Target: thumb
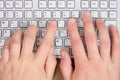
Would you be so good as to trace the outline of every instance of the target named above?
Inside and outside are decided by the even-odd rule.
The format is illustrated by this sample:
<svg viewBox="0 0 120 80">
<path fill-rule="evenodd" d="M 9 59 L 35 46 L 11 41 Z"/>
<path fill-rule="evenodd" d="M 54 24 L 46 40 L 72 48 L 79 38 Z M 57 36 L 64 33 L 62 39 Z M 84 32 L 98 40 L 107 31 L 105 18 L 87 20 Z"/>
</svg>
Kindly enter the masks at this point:
<svg viewBox="0 0 120 80">
<path fill-rule="evenodd" d="M 54 48 L 52 48 L 48 55 L 46 62 L 45 68 L 47 76 L 47 78 L 48 80 L 52 80 L 56 66 L 57 62 L 56 58 L 54 54 Z"/>
<path fill-rule="evenodd" d="M 61 59 L 60 63 L 60 67 L 64 80 L 71 80 L 72 73 L 73 69 L 72 70 L 71 60 L 68 52 L 64 50 L 61 50 L 60 53 L 62 58 Z"/>
</svg>

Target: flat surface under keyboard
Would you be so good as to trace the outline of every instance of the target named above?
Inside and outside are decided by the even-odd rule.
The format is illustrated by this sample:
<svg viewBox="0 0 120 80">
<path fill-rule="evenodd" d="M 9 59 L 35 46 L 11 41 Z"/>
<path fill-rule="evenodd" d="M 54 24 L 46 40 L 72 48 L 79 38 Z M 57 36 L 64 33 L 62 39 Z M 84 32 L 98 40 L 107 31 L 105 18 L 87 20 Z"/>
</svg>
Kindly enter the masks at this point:
<svg viewBox="0 0 120 80">
<path fill-rule="evenodd" d="M 44 36 L 44 35 L 46 31 L 46 25 L 49 20 L 53 19 L 57 21 L 58 23 L 58 27 L 56 35 L 55 44 L 55 54 L 59 59 L 60 57 L 59 51 L 64 48 L 66 49 L 72 54 L 71 48 L 71 44 L 69 38 L 69 36 L 67 28 L 67 20 L 72 17 L 72 18 L 76 18 L 78 22 L 78 26 L 79 30 L 84 43 L 83 34 L 83 26 L 82 22 L 81 15 L 83 11 L 91 11 L 91 14 L 94 20 L 98 18 L 105 19 L 106 23 L 107 26 L 112 25 L 110 24 L 117 25 L 120 32 L 120 24 L 117 23 L 120 23 L 120 6 L 117 4 L 120 4 L 120 1 L 118 0 L 0 0 L 0 52 L 6 38 L 10 36 L 15 29 L 19 29 L 19 28 L 25 31 L 29 25 L 33 24 L 39 27 L 40 28 L 40 32 L 38 33 L 36 42 L 35 46 L 37 47 Z M 97 30 L 96 31 L 97 33 Z"/>
</svg>

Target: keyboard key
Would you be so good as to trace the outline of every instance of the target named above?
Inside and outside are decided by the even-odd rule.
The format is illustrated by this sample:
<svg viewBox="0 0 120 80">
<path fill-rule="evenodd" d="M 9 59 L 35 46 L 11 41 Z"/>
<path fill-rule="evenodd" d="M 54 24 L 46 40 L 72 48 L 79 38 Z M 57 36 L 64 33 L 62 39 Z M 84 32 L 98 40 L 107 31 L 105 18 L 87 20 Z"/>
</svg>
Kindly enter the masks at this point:
<svg viewBox="0 0 120 80">
<path fill-rule="evenodd" d="M 64 28 L 65 26 L 65 21 L 61 20 L 62 21 L 58 21 L 58 28 Z"/>
<path fill-rule="evenodd" d="M 15 8 L 23 8 L 23 1 L 21 0 L 16 0 L 15 3 Z"/>
<path fill-rule="evenodd" d="M 25 18 L 32 18 L 33 16 L 32 11 L 25 11 Z"/>
<path fill-rule="evenodd" d="M 2 36 L 2 30 L 0 30 L 0 40 Z"/>
<path fill-rule="evenodd" d="M 117 8 L 117 1 L 110 1 L 110 8 L 115 9 L 113 8 Z"/>
<path fill-rule="evenodd" d="M 29 27 L 27 25 L 27 21 L 22 21 L 21 19 L 20 23 L 20 27 L 25 28 Z"/>
<path fill-rule="evenodd" d="M 37 25 L 37 21 L 30 21 L 30 25 L 38 26 Z"/>
<path fill-rule="evenodd" d="M 117 12 L 115 11 L 110 11 L 110 18 L 115 18 L 113 19 L 117 18 Z"/>
<path fill-rule="evenodd" d="M 11 21 L 10 24 L 12 28 L 17 28 L 18 26 L 18 21 Z"/>
<path fill-rule="evenodd" d="M 46 32 L 46 29 L 42 29 L 41 33 L 41 37 L 44 37 Z"/>
<path fill-rule="evenodd" d="M 65 46 L 66 47 L 70 47 L 71 45 L 70 39 L 66 39 L 64 40 Z"/>
<path fill-rule="evenodd" d="M 98 11 L 91 11 L 91 14 L 93 18 L 98 18 L 99 16 Z"/>
<path fill-rule="evenodd" d="M 5 38 L 10 37 L 10 30 L 6 29 L 8 30 L 3 30 L 3 37 Z"/>
<path fill-rule="evenodd" d="M 67 7 L 70 8 L 75 8 L 75 1 L 73 0 L 68 0 L 67 3 Z"/>
<path fill-rule="evenodd" d="M 0 9 L 4 7 L 4 2 L 2 1 L 0 1 Z"/>
<path fill-rule="evenodd" d="M 32 0 L 25 0 L 25 8 L 27 9 L 31 9 L 33 5 L 33 4 Z"/>
<path fill-rule="evenodd" d="M 72 17 L 75 18 L 79 18 L 80 14 L 79 11 L 72 11 Z"/>
<path fill-rule="evenodd" d="M 61 13 L 62 12 L 58 11 L 53 11 L 53 18 L 60 18 L 61 16 L 60 12 Z"/>
<path fill-rule="evenodd" d="M 61 49 L 55 49 L 55 55 L 60 58 L 59 55 L 60 57 L 60 53 Z"/>
<path fill-rule="evenodd" d="M 61 1 L 63 0 L 59 1 L 58 2 L 58 8 L 65 8 L 66 4 L 65 1 Z"/>
<path fill-rule="evenodd" d="M 4 27 L 8 27 L 8 21 L 1 21 L 1 27 L 6 28 Z"/>
<path fill-rule="evenodd" d="M 43 40 L 39 38 L 38 40 L 37 38 L 37 46 L 39 46 L 41 41 Z"/>
<path fill-rule="evenodd" d="M 106 26 L 109 27 L 110 25 L 114 25 L 117 26 L 117 21 L 104 21 L 106 22 Z"/>
<path fill-rule="evenodd" d="M 69 18 L 70 16 L 70 12 L 68 11 L 63 11 L 63 18 Z"/>
<path fill-rule="evenodd" d="M 98 8 L 98 1 L 91 1 L 91 8 Z"/>
<path fill-rule="evenodd" d="M 84 8 L 89 8 L 89 1 L 82 1 L 81 3 L 81 7 Z"/>
<path fill-rule="evenodd" d="M 6 3 L 6 8 L 13 8 L 13 0 L 7 0 Z"/>
<path fill-rule="evenodd" d="M 101 11 L 100 14 L 100 18 L 108 18 L 108 12 L 106 11 Z"/>
<path fill-rule="evenodd" d="M 108 6 L 108 2 L 106 1 L 100 1 L 100 8 L 107 8 Z"/>
<path fill-rule="evenodd" d="M 83 25 L 83 21 L 79 20 L 78 21 L 78 27 L 85 27 Z"/>
<path fill-rule="evenodd" d="M 39 21 L 39 27 L 41 28 L 45 28 L 46 26 L 46 21 Z"/>
<path fill-rule="evenodd" d="M 0 40 L 0 47 L 3 47 L 5 40 Z"/>
<path fill-rule="evenodd" d="M 49 3 L 48 4 L 50 5 L 48 5 L 50 9 L 51 8 L 56 8 L 56 1 L 49 1 Z"/>
<path fill-rule="evenodd" d="M 51 11 L 44 11 L 44 18 L 51 18 Z"/>
<path fill-rule="evenodd" d="M 41 18 L 42 16 L 42 12 L 40 11 L 35 11 L 34 14 L 35 18 Z"/>
<path fill-rule="evenodd" d="M 83 37 L 84 35 L 84 29 L 82 28 L 80 28 L 79 31 L 80 36 Z"/>
<path fill-rule="evenodd" d="M 62 47 L 63 45 L 63 40 L 61 39 L 55 39 L 55 46 L 58 47 Z"/>
<path fill-rule="evenodd" d="M 0 11 L 0 18 L 3 18 L 4 16 L 4 12 L 2 11 Z"/>
<path fill-rule="evenodd" d="M 64 30 L 60 30 L 60 37 L 67 37 L 68 36 L 68 32 L 65 28 Z"/>
<path fill-rule="evenodd" d="M 43 0 L 44 1 L 39 1 L 39 8 L 47 8 L 47 2 Z"/>
<path fill-rule="evenodd" d="M 16 11 L 15 14 L 15 18 L 23 18 L 23 12 L 21 11 Z"/>
<path fill-rule="evenodd" d="M 6 18 L 13 18 L 14 16 L 12 15 L 14 15 L 13 11 L 6 11 Z"/>
</svg>

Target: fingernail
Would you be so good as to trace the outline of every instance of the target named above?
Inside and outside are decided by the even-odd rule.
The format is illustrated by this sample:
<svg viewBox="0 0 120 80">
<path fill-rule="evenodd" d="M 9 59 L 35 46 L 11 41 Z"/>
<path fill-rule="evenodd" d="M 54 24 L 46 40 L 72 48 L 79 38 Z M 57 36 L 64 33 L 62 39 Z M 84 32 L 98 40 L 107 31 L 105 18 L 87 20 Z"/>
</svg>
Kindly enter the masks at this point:
<svg viewBox="0 0 120 80">
<path fill-rule="evenodd" d="M 62 59 L 63 57 L 64 59 L 64 53 L 62 52 L 60 54 Z"/>
<path fill-rule="evenodd" d="M 82 13 L 84 14 L 82 15 L 86 15 L 85 16 L 90 14 L 90 11 L 86 11 Z"/>
<path fill-rule="evenodd" d="M 112 26 L 111 28 L 113 29 L 110 29 L 114 32 L 117 31 L 117 27 L 113 25 Z"/>
</svg>

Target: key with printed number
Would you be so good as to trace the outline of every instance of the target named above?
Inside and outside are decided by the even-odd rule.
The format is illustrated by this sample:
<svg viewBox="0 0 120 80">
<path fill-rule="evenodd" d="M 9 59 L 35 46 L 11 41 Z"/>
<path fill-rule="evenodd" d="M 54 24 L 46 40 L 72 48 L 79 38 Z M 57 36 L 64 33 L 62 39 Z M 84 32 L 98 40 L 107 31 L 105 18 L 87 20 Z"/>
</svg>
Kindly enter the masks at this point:
<svg viewBox="0 0 120 80">
<path fill-rule="evenodd" d="M 44 18 L 51 18 L 51 11 L 44 11 Z"/>
<path fill-rule="evenodd" d="M 35 11 L 34 14 L 35 18 L 41 18 L 42 16 L 42 12 L 40 11 Z"/>
<path fill-rule="evenodd" d="M 69 18 L 70 16 L 70 12 L 68 11 L 63 11 L 63 18 Z"/>
<path fill-rule="evenodd" d="M 14 15 L 13 11 L 6 11 L 6 18 L 13 18 L 14 16 Z"/>
<path fill-rule="evenodd" d="M 58 11 L 53 11 L 53 18 L 60 18 L 61 16 L 60 12 L 61 13 L 62 12 Z"/>
<path fill-rule="evenodd" d="M 33 16 L 32 11 L 25 11 L 25 18 L 32 18 Z"/>
<path fill-rule="evenodd" d="M 15 14 L 15 18 L 23 18 L 23 11 L 16 11 Z"/>
</svg>

